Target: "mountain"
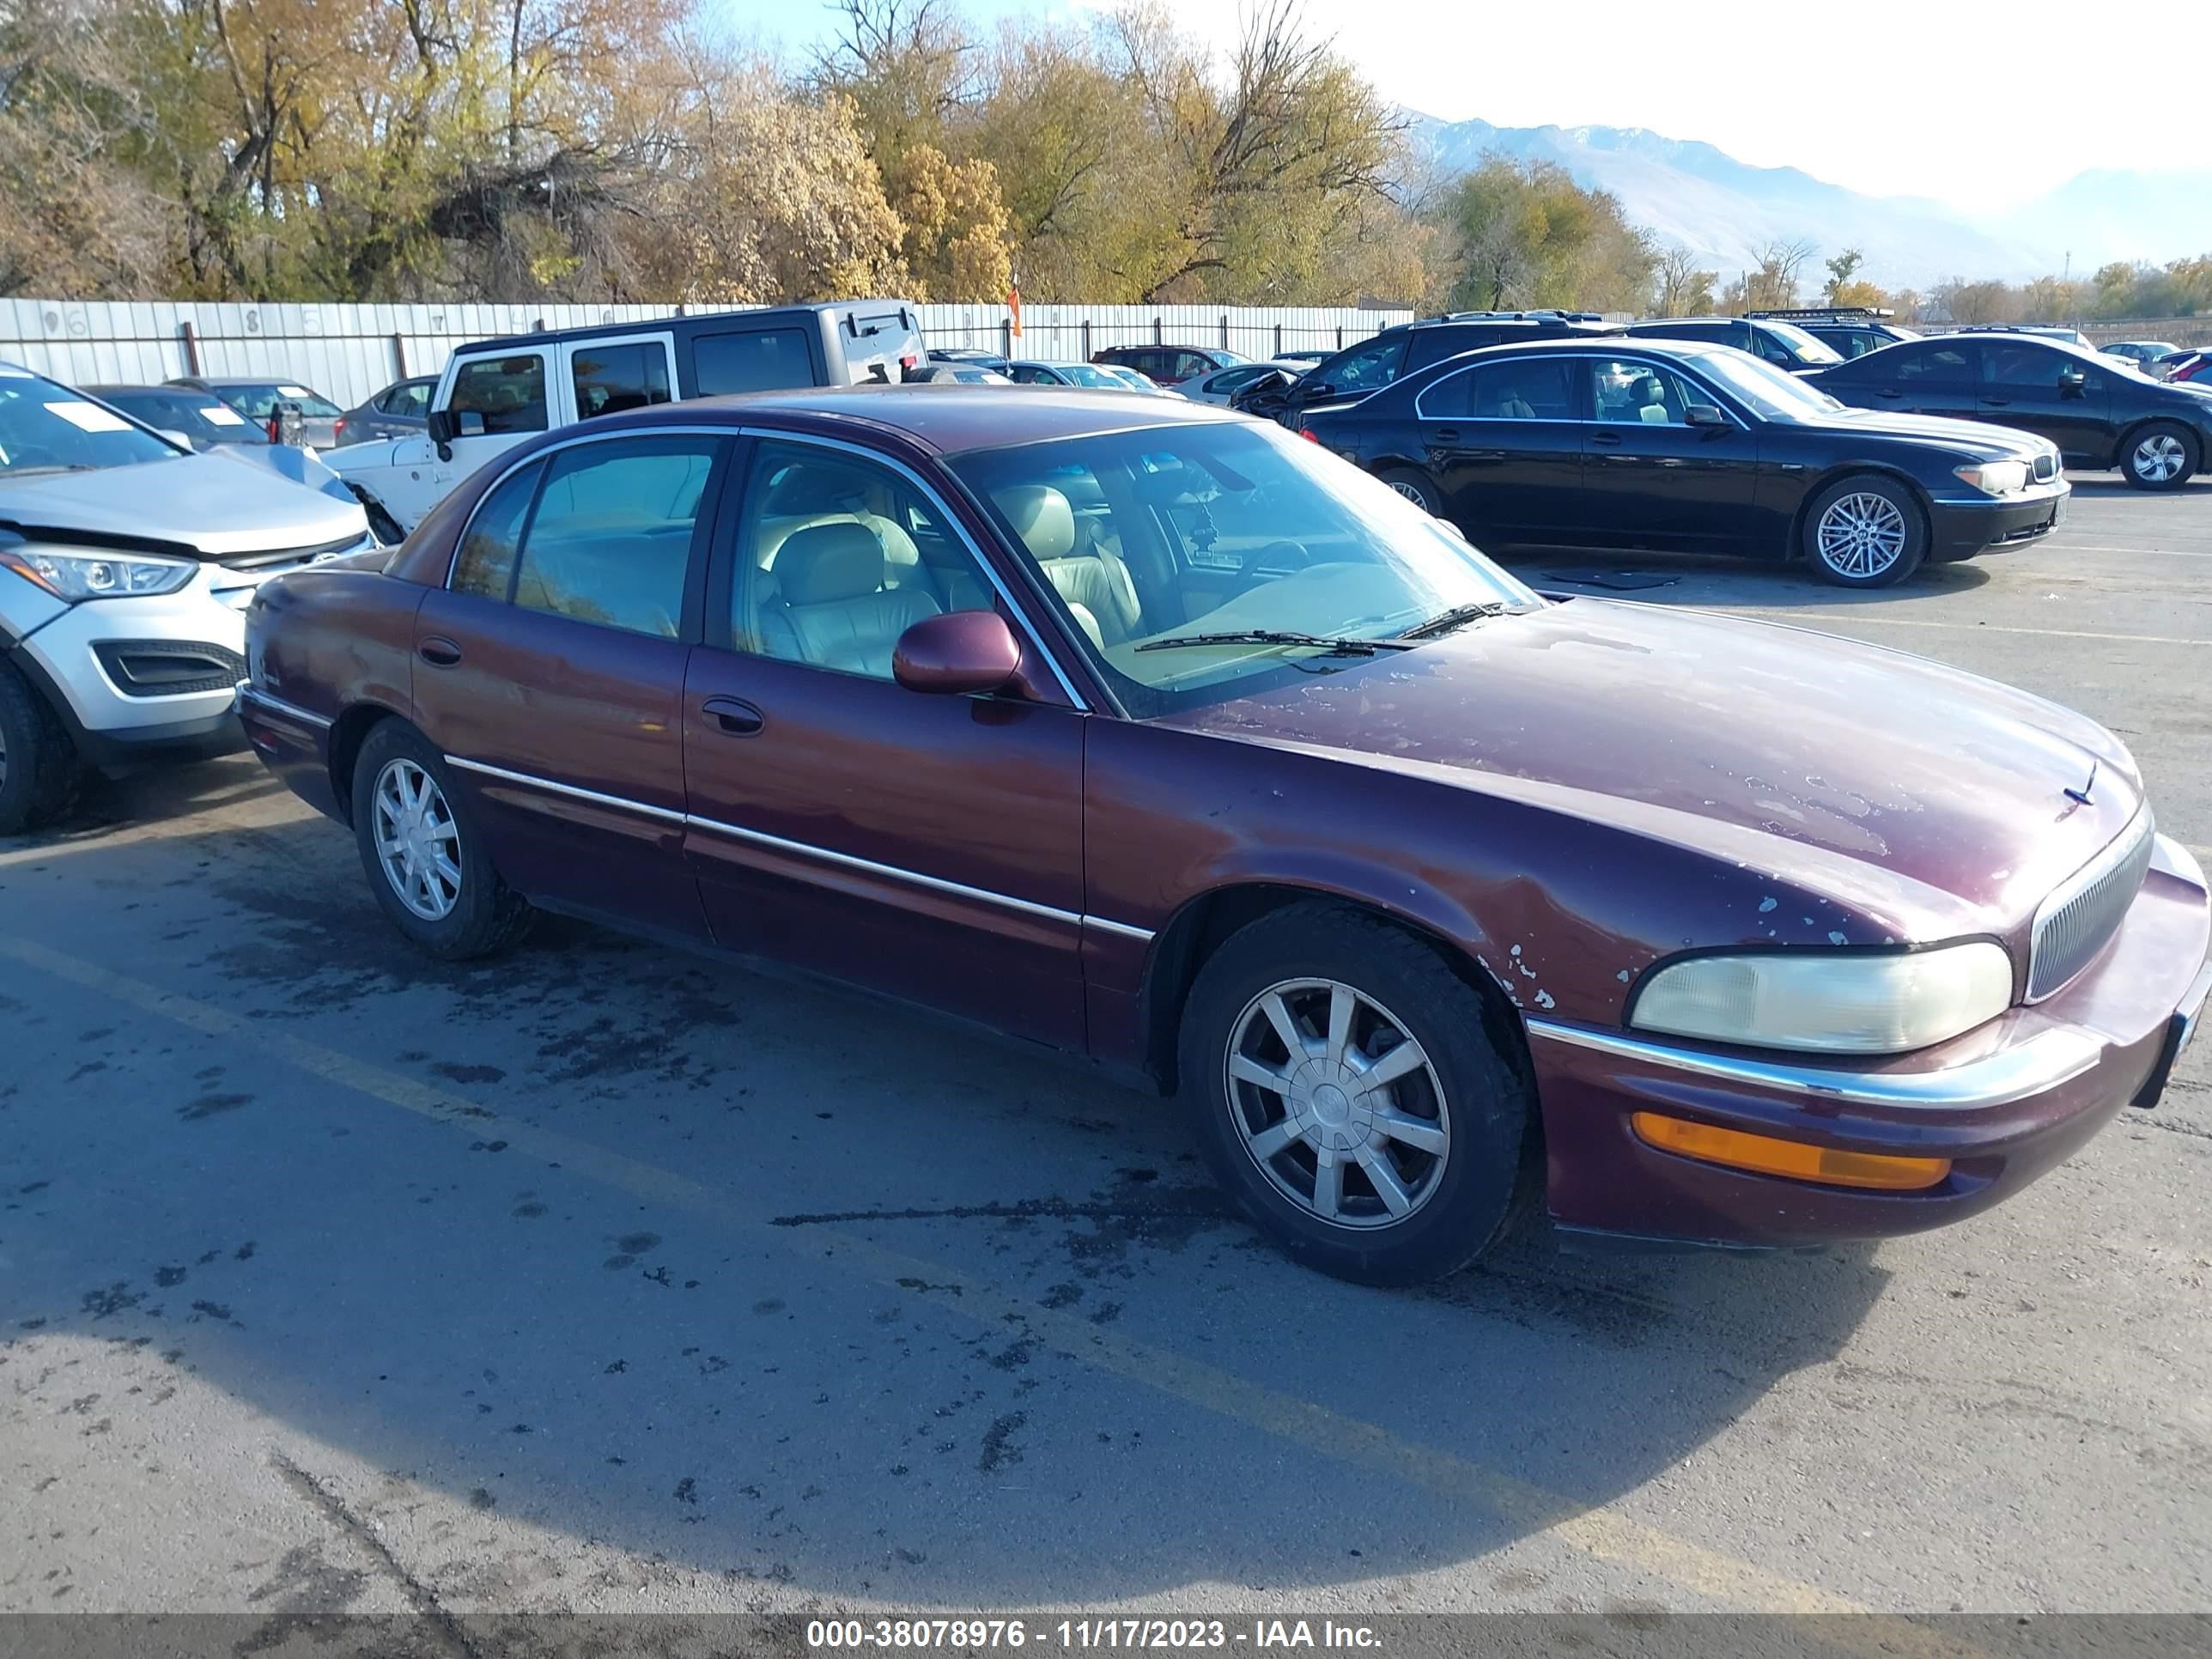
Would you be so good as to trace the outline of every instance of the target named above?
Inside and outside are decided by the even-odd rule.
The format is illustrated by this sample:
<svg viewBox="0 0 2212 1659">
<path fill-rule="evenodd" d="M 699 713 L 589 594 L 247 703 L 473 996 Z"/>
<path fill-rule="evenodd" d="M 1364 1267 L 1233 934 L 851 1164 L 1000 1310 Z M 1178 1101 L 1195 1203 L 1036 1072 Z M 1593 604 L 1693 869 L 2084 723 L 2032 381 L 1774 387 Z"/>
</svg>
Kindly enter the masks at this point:
<svg viewBox="0 0 2212 1659">
<path fill-rule="evenodd" d="M 1821 180 L 1797 168 L 1753 167 L 1705 143 L 1670 138 L 1644 129 L 1602 126 L 1502 128 L 1476 118 L 1450 124 L 1413 112 L 1408 138 L 1435 174 L 1448 175 L 1473 168 L 1488 151 L 1560 164 L 1584 187 L 1605 189 L 1620 198 L 1630 221 L 1650 228 L 1664 241 L 1686 245 L 1725 278 L 1756 264 L 1756 251 L 1769 241 L 1811 238 L 1824 257 L 1849 246 L 1867 256 L 1863 275 L 1883 286 L 1927 288 L 1951 276 L 2025 278 L 2058 271 L 2069 252 L 2077 273 L 2113 258 L 2166 259 L 2212 250 L 2212 172 L 2154 173 L 2106 170 L 2084 173 L 2021 208 L 1978 223 L 1935 201 L 1906 197 L 1874 197 Z"/>
</svg>

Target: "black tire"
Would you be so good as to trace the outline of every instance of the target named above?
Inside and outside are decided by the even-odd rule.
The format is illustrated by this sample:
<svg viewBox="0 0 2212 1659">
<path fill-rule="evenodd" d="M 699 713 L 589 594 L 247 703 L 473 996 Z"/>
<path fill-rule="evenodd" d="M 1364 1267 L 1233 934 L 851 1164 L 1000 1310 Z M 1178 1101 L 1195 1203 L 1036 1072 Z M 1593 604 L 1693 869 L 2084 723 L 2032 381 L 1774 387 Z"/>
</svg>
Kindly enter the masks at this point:
<svg viewBox="0 0 2212 1659">
<path fill-rule="evenodd" d="M 1874 473 L 1841 478 L 1820 492 L 1807 509 L 1802 527 L 1802 550 L 1808 563 L 1825 579 L 1843 586 L 1866 588 L 1894 585 L 1911 576 L 1925 560 L 1930 542 L 1927 517 L 1911 489 L 1898 481 Z M 1848 524 L 1854 520 L 1866 525 L 1870 536 L 1893 527 L 1902 533 L 1893 551 L 1874 541 L 1855 545 L 1848 538 Z M 1824 550 L 1824 531 L 1831 531 L 1834 538 Z M 1887 512 L 1872 503 L 1887 503 Z"/>
<path fill-rule="evenodd" d="M 2150 491 L 2164 491 L 2182 488 L 2202 464 L 2202 456 L 2195 435 L 2179 423 L 2158 420 L 2129 432 L 2122 441 L 2116 462 L 2124 480 L 2132 487 Z"/>
<path fill-rule="evenodd" d="M 49 823 L 66 814 L 76 799 L 85 770 L 67 732 L 43 699 L 12 665 L 0 661 L 0 835 L 18 835 Z"/>
<path fill-rule="evenodd" d="M 1376 473 L 1378 479 L 1399 493 L 1415 501 L 1433 516 L 1443 517 L 1443 498 L 1436 485 L 1425 473 L 1413 468 L 1389 468 Z"/>
<path fill-rule="evenodd" d="M 1269 1238 L 1299 1262 L 1337 1277 L 1370 1285 L 1408 1285 L 1452 1273 L 1492 1247 L 1528 1206 L 1516 1202 L 1541 1176 L 1528 1157 L 1536 1144 L 1531 1094 L 1492 1036 L 1483 998 L 1455 973 L 1439 949 L 1370 912 L 1316 901 L 1273 912 L 1231 936 L 1201 968 L 1185 1004 L 1180 1036 L 1181 1097 L 1199 1118 L 1206 1154 L 1218 1179 Z M 1247 1149 L 1251 1133 L 1290 1134 L 1291 1095 L 1229 1076 L 1232 1054 L 1249 1059 L 1279 1027 L 1263 1007 L 1271 988 L 1307 981 L 1334 981 L 1361 998 L 1349 1045 L 1362 1068 L 1393 1053 L 1394 1030 L 1417 1044 L 1428 1063 L 1384 1085 L 1391 1110 L 1449 1131 L 1441 1152 L 1418 1151 L 1388 1134 L 1377 1138 L 1356 1096 L 1324 1125 L 1318 1097 L 1307 1094 L 1315 1133 L 1346 1136 L 1387 1157 L 1413 1206 L 1396 1220 L 1359 1156 L 1338 1160 L 1340 1222 L 1322 1219 L 1311 1191 L 1296 1196 L 1285 1187 L 1318 1186 L 1318 1147 L 1302 1137 L 1269 1155 Z M 1303 1036 L 1326 1047 L 1328 989 L 1296 988 L 1282 994 Z M 1307 1054 L 1312 1077 L 1330 1064 L 1322 1054 Z M 1287 1054 L 1270 1062 L 1286 1074 L 1293 1064 Z M 1389 1022 L 1363 1025 L 1370 1013 Z"/>
<path fill-rule="evenodd" d="M 527 929 L 535 914 L 526 899 L 508 886 L 491 861 L 435 746 L 408 723 L 393 717 L 374 726 L 357 751 L 351 783 L 354 827 L 365 873 L 380 906 L 396 927 L 421 951 L 440 960 L 462 960 L 497 953 L 514 945 Z M 420 915 L 404 897 L 378 850 L 377 792 L 387 769 L 404 764 L 428 778 L 443 808 L 442 824 L 450 824 L 454 853 L 447 856 L 459 872 L 459 887 L 449 895 L 437 889 L 451 907 L 440 915 Z"/>
</svg>

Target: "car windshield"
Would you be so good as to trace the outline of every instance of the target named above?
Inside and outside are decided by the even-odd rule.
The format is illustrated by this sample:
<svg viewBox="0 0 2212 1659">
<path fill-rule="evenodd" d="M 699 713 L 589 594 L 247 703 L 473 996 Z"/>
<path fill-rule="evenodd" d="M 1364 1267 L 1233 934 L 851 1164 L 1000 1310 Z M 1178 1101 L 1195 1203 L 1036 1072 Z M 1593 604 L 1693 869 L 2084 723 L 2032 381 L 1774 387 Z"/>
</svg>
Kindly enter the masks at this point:
<svg viewBox="0 0 2212 1659">
<path fill-rule="evenodd" d="M 226 443 L 266 446 L 269 441 L 264 430 L 228 405 L 207 393 L 145 391 L 95 392 L 94 395 L 149 427 L 185 435 L 198 445 Z"/>
<path fill-rule="evenodd" d="M 1477 624 L 1484 613 L 1538 608 L 1545 602 L 1437 520 L 1347 462 L 1271 424 L 1194 422 L 974 452 L 951 458 L 953 470 L 995 515 L 1012 544 L 1027 549 L 1045 583 L 1130 712 L 1141 717 L 1212 702 L 1300 674 L 1332 672 L 1429 623 Z M 1239 638 L 1188 644 L 1194 635 Z"/>
<path fill-rule="evenodd" d="M 261 384 L 226 384 L 216 388 L 217 397 L 249 417 L 266 422 L 280 400 L 297 404 L 305 417 L 331 418 L 343 413 L 336 405 L 307 389 L 291 382 Z"/>
<path fill-rule="evenodd" d="M 1827 364 L 1842 362 L 1842 356 L 1827 344 L 1804 329 L 1794 324 L 1776 320 L 1766 320 L 1761 325 L 1790 345 L 1802 362 Z"/>
<path fill-rule="evenodd" d="M 1077 386 L 1120 390 L 1127 388 L 1126 381 L 1092 365 L 1079 363 L 1049 365 L 1064 381 Z"/>
<path fill-rule="evenodd" d="M 100 470 L 175 458 L 179 452 L 173 446 L 65 386 L 28 374 L 0 371 L 0 479 L 52 472 Z"/>
<path fill-rule="evenodd" d="M 1789 421 L 1834 413 L 1844 405 L 1797 376 L 1739 350 L 1715 350 L 1695 359 L 1696 368 L 1765 419 Z"/>
</svg>

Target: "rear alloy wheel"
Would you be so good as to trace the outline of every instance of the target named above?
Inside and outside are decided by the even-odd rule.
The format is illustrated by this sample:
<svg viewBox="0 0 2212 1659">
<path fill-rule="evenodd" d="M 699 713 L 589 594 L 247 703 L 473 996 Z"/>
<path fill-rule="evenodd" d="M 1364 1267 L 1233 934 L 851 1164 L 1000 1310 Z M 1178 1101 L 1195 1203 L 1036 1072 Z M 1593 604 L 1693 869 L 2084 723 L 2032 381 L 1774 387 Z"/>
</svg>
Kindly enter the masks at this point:
<svg viewBox="0 0 2212 1659">
<path fill-rule="evenodd" d="M 1805 519 L 1806 555 L 1826 578 L 1842 586 L 1879 586 L 1899 582 L 1917 569 L 1925 557 L 1928 535 L 1917 503 L 1903 486 L 1882 477 L 1863 477 L 1844 479 L 1823 492 L 1814 502 Z"/>
<path fill-rule="evenodd" d="M 1367 912 L 1316 902 L 1292 906 L 1258 920 L 1224 943 L 1203 967 L 1186 1003 L 1180 1060 L 1183 1094 L 1200 1116 L 1209 1161 L 1217 1176 L 1268 1236 L 1298 1261 L 1337 1276 L 1369 1284 L 1411 1284 L 1456 1271 L 1503 1233 L 1529 1177 L 1523 1154 L 1534 1146 L 1528 1091 L 1494 1041 L 1483 1000 L 1433 945 Z"/>
<path fill-rule="evenodd" d="M 441 756 L 416 730 L 393 718 L 374 726 L 357 754 L 353 784 L 353 820 L 362 864 L 380 908 L 408 939 L 430 956 L 453 961 L 491 954 L 520 939 L 533 915 L 526 900 L 510 889 L 492 864 L 471 820 L 456 801 Z"/>
<path fill-rule="evenodd" d="M 1443 504 L 1440 494 L 1434 484 L 1425 474 L 1410 468 L 1387 469 L 1376 476 L 1395 493 L 1415 503 L 1433 516 L 1443 517 Z"/>
<path fill-rule="evenodd" d="M 2179 425 L 2160 421 L 2135 431 L 2125 440 L 2119 466 L 2125 479 L 2131 486 L 2148 490 L 2173 489 L 2186 483 L 2196 469 L 2197 460 L 2191 435 Z"/>
</svg>

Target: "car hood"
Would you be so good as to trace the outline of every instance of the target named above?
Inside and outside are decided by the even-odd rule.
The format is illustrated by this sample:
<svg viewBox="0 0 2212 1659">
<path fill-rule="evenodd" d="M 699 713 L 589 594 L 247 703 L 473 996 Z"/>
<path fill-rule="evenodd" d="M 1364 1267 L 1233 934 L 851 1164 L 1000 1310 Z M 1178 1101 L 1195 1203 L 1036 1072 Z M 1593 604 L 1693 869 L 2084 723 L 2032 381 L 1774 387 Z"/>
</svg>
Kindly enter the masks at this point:
<svg viewBox="0 0 2212 1659">
<path fill-rule="evenodd" d="M 2023 459 L 2055 448 L 2047 441 L 2027 432 L 1977 421 L 1849 406 L 1826 414 L 1822 423 L 1839 429 L 1939 442 L 1977 459 Z"/>
<path fill-rule="evenodd" d="M 73 539 L 112 540 L 127 544 L 166 544 L 212 557 L 324 545 L 367 534 L 364 510 L 349 494 L 342 500 L 260 465 L 216 453 L 197 453 L 132 466 L 72 473 L 44 474 L 12 483 L 0 481 L 0 521 L 28 534 L 45 532 Z"/>
<path fill-rule="evenodd" d="M 1556 811 L 1706 854 L 1855 910 L 1880 938 L 1922 940 L 2018 929 L 2045 894 L 2118 836 L 2142 803 L 2140 775 L 2125 747 L 2092 720 L 2032 695 L 1916 657 L 1815 632 L 1687 610 L 1578 598 L 1531 612 L 1481 621 L 1437 640 L 1163 721 L 1225 737 L 1330 754 Z"/>
</svg>

